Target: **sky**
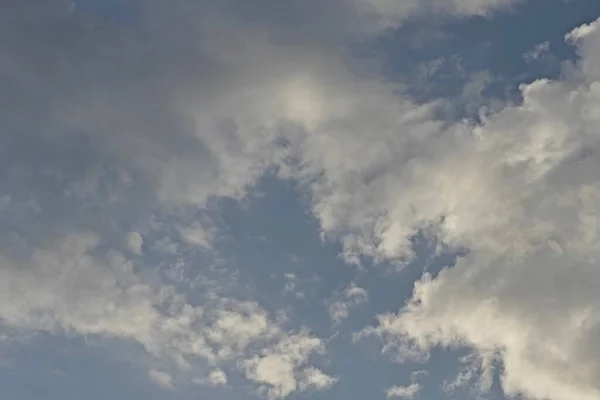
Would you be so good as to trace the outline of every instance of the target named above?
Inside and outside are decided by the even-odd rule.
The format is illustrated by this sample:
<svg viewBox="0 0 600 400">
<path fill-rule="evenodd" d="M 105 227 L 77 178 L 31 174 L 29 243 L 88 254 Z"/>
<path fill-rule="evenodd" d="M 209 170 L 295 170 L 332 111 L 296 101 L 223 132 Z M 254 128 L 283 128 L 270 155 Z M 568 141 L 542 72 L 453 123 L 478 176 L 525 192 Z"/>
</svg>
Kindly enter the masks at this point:
<svg viewBox="0 0 600 400">
<path fill-rule="evenodd" d="M 7 0 L 0 2 L 0 387 L 6 400 L 132 399 L 297 400 L 305 399 L 600 400 L 600 176 L 600 2 L 592 0 Z"/>
</svg>

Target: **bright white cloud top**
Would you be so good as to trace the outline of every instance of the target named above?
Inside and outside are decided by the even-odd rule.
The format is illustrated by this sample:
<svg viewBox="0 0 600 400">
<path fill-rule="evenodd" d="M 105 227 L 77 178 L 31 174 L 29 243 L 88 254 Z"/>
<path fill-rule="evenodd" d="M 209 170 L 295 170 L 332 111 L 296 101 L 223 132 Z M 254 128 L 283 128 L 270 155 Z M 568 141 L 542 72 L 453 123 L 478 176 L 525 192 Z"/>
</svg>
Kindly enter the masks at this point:
<svg viewBox="0 0 600 400">
<path fill-rule="evenodd" d="M 130 369 L 141 367 L 167 400 L 189 392 L 272 399 L 306 396 L 335 398 L 336 386 L 344 384 L 344 371 L 336 368 L 333 344 L 343 341 L 351 348 L 374 336 L 383 347 L 382 357 L 399 363 L 426 362 L 437 348 L 467 351 L 462 372 L 446 389 L 464 386 L 488 393 L 542 400 L 600 400 L 600 307 L 598 250 L 600 241 L 600 19 L 562 33 L 579 58 L 564 65 L 562 75 L 521 83 L 519 101 L 491 101 L 464 120 L 444 116 L 453 99 L 415 100 L 408 85 L 383 74 L 377 61 L 356 55 L 358 48 L 418 20 L 460 20 L 493 14 L 519 5 L 514 0 L 442 0 L 420 1 L 363 0 L 291 1 L 183 1 L 111 2 L 107 8 L 95 1 L 34 0 L 0 5 L 0 47 L 0 145 L 0 326 L 3 350 L 27 346 L 44 336 L 93 339 L 137 348 Z M 299 315 L 293 305 L 308 302 L 320 277 L 303 280 L 281 267 L 283 302 L 252 287 L 265 276 L 253 262 L 229 264 L 237 244 L 222 231 L 218 202 L 226 199 L 243 207 L 266 176 L 293 183 L 325 246 L 337 246 L 352 278 L 333 283 L 335 290 L 317 295 L 327 327 Z M 387 268 L 392 275 L 418 261 L 417 236 L 437 245 L 435 251 L 460 254 L 454 263 L 421 275 L 403 306 L 381 313 L 370 307 L 376 298 L 361 283 L 366 271 Z M 427 398 L 432 375 L 424 383 L 415 376 L 410 385 L 381 386 L 372 398 Z M 354 313 L 365 317 L 361 326 L 351 324 Z M 273 224 L 294 222 L 273 214 Z M 401 293 L 385 293 L 402 304 Z"/>
</svg>

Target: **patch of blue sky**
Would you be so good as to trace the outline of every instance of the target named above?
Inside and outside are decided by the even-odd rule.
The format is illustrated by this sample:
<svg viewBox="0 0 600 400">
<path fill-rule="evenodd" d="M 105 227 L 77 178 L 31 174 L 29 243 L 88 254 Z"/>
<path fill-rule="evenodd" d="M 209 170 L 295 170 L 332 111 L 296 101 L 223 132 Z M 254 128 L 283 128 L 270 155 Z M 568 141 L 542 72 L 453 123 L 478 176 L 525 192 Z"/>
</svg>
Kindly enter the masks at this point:
<svg viewBox="0 0 600 400">
<path fill-rule="evenodd" d="M 85 398 L 91 400 L 138 398 L 153 400 L 164 399 L 164 394 L 148 383 L 147 374 L 145 368 L 136 368 L 126 356 L 133 351 L 130 347 L 123 347 L 123 343 L 113 343 L 109 346 L 105 346 L 101 343 L 95 343 L 94 339 L 87 340 L 79 338 L 37 334 L 34 340 L 28 340 L 21 345 L 10 343 L 11 350 L 3 351 L 2 357 L 6 362 L 0 370 L 0 380 L 4 399 L 36 399 L 40 398 L 69 400 Z"/>
</svg>

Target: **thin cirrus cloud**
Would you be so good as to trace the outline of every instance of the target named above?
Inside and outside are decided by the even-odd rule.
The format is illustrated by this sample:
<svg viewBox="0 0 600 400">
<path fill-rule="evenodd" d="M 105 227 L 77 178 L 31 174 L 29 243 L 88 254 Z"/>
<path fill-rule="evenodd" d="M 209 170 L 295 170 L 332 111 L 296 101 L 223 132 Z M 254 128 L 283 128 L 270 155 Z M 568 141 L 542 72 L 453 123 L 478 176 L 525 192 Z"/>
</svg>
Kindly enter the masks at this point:
<svg viewBox="0 0 600 400">
<path fill-rule="evenodd" d="M 125 1 L 105 9 L 92 2 L 35 1 L 3 3 L 0 48 L 2 154 L 0 188 L 0 319 L 7 335 L 42 334 L 115 339 L 140 346 L 152 360 L 146 374 L 170 396 L 190 384 L 225 391 L 236 385 L 250 389 L 243 395 L 276 399 L 331 390 L 345 378 L 330 367 L 327 334 L 300 320 L 284 305 L 273 311 L 263 298 L 248 299 L 247 282 L 239 282 L 212 245 L 220 240 L 219 224 L 207 217 L 221 198 L 242 202 L 265 175 L 294 181 L 325 242 L 338 244 L 343 261 L 362 267 L 377 263 L 405 266 L 415 259 L 414 238 L 419 233 L 466 254 L 436 275 L 426 274 L 415 283 L 411 299 L 396 312 L 379 314 L 375 323 L 356 334 L 357 338 L 374 336 L 382 340 L 384 353 L 396 361 L 424 360 L 437 347 L 467 348 L 472 354 L 464 359 L 469 378 L 455 382 L 492 391 L 494 368 L 501 363 L 500 385 L 504 395 L 553 400 L 599 399 L 597 353 L 597 211 L 600 189 L 597 174 L 598 81 L 600 77 L 600 21 L 574 28 L 566 37 L 580 57 L 556 80 L 542 79 L 521 85 L 522 102 L 482 112 L 476 121 L 443 120 L 439 112 L 448 100 L 413 101 L 402 86 L 373 70 L 372 62 L 353 56 L 351 43 L 366 42 L 410 20 L 483 16 L 518 5 L 512 0 L 361 1 L 348 0 L 272 2 L 206 1 Z M 370 299 L 367 290 L 352 284 L 326 305 L 335 326 Z M 425 392 L 424 383 L 390 387 L 388 397 L 414 398 Z M 286 290 L 305 300 L 292 272 Z M 187 264 L 186 276 L 174 281 L 175 265 Z"/>
</svg>

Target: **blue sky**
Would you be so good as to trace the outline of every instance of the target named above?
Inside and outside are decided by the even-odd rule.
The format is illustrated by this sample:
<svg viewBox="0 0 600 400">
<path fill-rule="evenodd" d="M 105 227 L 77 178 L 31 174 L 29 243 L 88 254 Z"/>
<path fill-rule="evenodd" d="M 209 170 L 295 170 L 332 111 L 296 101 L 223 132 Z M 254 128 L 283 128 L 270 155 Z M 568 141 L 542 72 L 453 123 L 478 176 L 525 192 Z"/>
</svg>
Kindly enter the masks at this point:
<svg viewBox="0 0 600 400">
<path fill-rule="evenodd" d="M 215 399 L 219 400 L 336 399 L 600 399 L 598 262 L 600 182 L 597 176 L 600 106 L 600 3 L 590 0 L 337 0 L 241 1 L 35 0 L 0 4 L 0 364 L 0 382 L 7 399 Z"/>
</svg>

